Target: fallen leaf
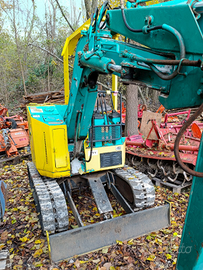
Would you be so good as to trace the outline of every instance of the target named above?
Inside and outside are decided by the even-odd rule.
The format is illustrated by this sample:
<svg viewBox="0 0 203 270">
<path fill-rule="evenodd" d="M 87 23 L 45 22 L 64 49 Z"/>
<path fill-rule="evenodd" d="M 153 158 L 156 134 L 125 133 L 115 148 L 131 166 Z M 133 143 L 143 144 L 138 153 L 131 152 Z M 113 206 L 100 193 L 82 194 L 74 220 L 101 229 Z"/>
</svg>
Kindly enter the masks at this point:
<svg viewBox="0 0 203 270">
<path fill-rule="evenodd" d="M 22 269 L 23 266 L 21 265 L 15 265 L 14 264 L 13 269 L 16 270 Z"/>
<path fill-rule="evenodd" d="M 78 269 L 80 266 L 80 261 L 77 259 L 74 263 L 74 264 Z"/>
<path fill-rule="evenodd" d="M 132 245 L 134 244 L 134 239 L 132 239 L 128 241 L 127 244 Z"/>
<path fill-rule="evenodd" d="M 77 225 L 72 225 L 70 226 L 74 229 L 79 228 L 79 226 Z"/>
<path fill-rule="evenodd" d="M 35 240 L 35 244 L 41 244 L 41 240 Z"/>
<path fill-rule="evenodd" d="M 0 250 L 2 250 L 5 246 L 5 244 L 0 244 Z"/>
<path fill-rule="evenodd" d="M 133 263 L 135 260 L 130 256 L 129 255 L 128 259 L 127 259 L 129 264 Z"/>
<path fill-rule="evenodd" d="M 11 223 L 14 224 L 16 223 L 16 219 L 12 219 Z"/>
<path fill-rule="evenodd" d="M 41 249 L 37 249 L 39 250 L 36 250 L 33 256 L 35 258 L 39 257 L 43 252 L 43 250 Z"/>
<path fill-rule="evenodd" d="M 150 254 L 150 256 L 146 259 L 149 261 L 154 261 L 154 260 L 156 256 L 154 254 Z"/>
<path fill-rule="evenodd" d="M 44 265 L 43 264 L 40 260 L 39 262 L 34 262 L 34 266 L 36 267 L 40 267 Z"/>
<path fill-rule="evenodd" d="M 6 241 L 8 237 L 8 231 L 4 231 L 1 235 L 1 239 L 0 237 L 1 241 Z"/>
<path fill-rule="evenodd" d="M 18 262 L 19 265 L 22 265 L 23 263 L 24 262 L 20 259 Z"/>
<path fill-rule="evenodd" d="M 95 259 L 97 260 L 92 260 L 92 262 L 96 264 L 100 262 L 100 259 Z"/>
<path fill-rule="evenodd" d="M 172 258 L 172 255 L 170 254 L 166 254 L 166 256 L 167 260 Z"/>
<path fill-rule="evenodd" d="M 23 242 L 27 242 L 29 240 L 26 236 L 22 238 L 19 239 Z"/>
<path fill-rule="evenodd" d="M 112 265 L 110 265 L 112 264 L 108 262 L 106 263 L 102 266 L 106 268 L 106 270 L 109 270 Z"/>
<path fill-rule="evenodd" d="M 104 254 L 108 253 L 108 248 L 103 248 L 102 251 L 103 255 Z"/>
</svg>

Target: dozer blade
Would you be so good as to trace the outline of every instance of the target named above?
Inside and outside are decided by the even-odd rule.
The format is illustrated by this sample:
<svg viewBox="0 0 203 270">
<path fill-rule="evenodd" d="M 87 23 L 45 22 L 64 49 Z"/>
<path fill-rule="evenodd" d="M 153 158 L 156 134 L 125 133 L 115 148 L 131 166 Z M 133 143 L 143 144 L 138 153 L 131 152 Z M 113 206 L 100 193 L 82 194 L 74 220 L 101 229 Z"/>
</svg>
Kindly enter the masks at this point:
<svg viewBox="0 0 203 270">
<path fill-rule="evenodd" d="M 76 255 L 80 255 L 97 250 L 103 247 L 108 246 L 115 244 L 117 240 L 123 241 L 142 236 L 143 235 L 161 229 L 170 225 L 170 204 L 165 204 L 165 205 L 129 214 L 104 221 L 83 227 L 51 235 L 47 235 L 48 240 L 51 259 L 55 262 L 70 258 Z"/>
</svg>

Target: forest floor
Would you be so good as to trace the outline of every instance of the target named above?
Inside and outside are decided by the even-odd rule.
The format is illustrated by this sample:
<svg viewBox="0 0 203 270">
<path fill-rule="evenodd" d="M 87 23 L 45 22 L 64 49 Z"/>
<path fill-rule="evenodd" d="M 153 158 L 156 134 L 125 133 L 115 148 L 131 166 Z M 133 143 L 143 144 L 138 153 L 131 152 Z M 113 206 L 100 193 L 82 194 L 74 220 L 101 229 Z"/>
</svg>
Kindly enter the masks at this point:
<svg viewBox="0 0 203 270">
<path fill-rule="evenodd" d="M 142 237 L 122 242 L 117 240 L 117 244 L 113 245 L 108 248 L 104 248 L 96 252 L 92 252 L 82 256 L 77 256 L 71 259 L 55 264 L 50 261 L 48 251 L 46 238 L 41 234 L 41 230 L 31 190 L 29 186 L 26 162 L 26 160 L 16 165 L 7 165 L 0 169 L 1 180 L 4 180 L 8 187 L 7 209 L 6 210 L 4 221 L 0 226 L 0 250 L 8 249 L 10 253 L 11 269 L 17 270 L 26 269 L 56 270 L 57 269 L 93 269 L 104 270 L 127 269 L 131 270 L 136 269 L 149 269 L 153 270 L 158 269 L 175 269 L 180 241 L 189 195 L 189 189 L 181 194 L 173 193 L 170 190 L 163 187 L 156 187 L 156 205 L 164 204 L 166 200 L 171 202 L 171 226 L 156 232 L 151 233 Z M 93 223 L 99 216 L 96 206 L 88 197 L 85 199 L 79 196 L 77 199 L 83 202 L 80 210 L 87 225 Z M 124 209 L 115 203 L 114 217 L 121 215 Z M 73 221 L 70 225 L 73 229 L 75 227 L 74 218 L 70 216 Z"/>
</svg>

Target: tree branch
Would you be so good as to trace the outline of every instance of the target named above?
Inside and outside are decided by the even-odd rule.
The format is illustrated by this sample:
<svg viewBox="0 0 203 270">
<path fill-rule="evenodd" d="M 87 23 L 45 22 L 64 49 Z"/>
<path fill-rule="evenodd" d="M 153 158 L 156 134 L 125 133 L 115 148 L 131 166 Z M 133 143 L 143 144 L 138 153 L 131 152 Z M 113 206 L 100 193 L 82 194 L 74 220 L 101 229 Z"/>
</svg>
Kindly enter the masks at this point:
<svg viewBox="0 0 203 270">
<path fill-rule="evenodd" d="M 78 25 L 81 14 L 81 13 L 80 11 L 78 18 L 76 22 L 76 25 Z"/>
<path fill-rule="evenodd" d="M 62 63 L 63 63 L 63 60 L 61 59 L 53 53 L 49 51 L 48 50 L 41 47 L 37 45 L 31 43 L 27 45 L 29 46 L 33 46 L 38 48 L 46 52 L 54 57 L 59 61 Z"/>
<path fill-rule="evenodd" d="M 75 30 L 74 29 L 68 20 L 63 11 L 58 1 L 59 0 L 55 0 L 63 16 L 67 22 L 69 26 L 74 33 Z"/>
</svg>

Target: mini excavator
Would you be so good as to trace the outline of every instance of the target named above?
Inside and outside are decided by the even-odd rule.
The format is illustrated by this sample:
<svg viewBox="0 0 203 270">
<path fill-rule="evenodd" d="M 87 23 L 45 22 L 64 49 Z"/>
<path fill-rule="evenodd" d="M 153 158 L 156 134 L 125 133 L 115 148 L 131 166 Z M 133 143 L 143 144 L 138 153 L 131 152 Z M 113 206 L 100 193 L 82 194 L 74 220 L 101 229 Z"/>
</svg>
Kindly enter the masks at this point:
<svg viewBox="0 0 203 270">
<path fill-rule="evenodd" d="M 99 12 L 97 8 L 91 19 L 70 36 L 67 40 L 62 54 L 64 58 L 65 105 L 42 105 L 32 104 L 28 106 L 29 131 L 32 157 L 32 162 L 28 163 L 29 179 L 43 231 L 47 236 L 49 248 L 53 260 L 58 261 L 101 248 L 112 244 L 119 240 L 131 239 L 170 225 L 170 208 L 168 204 L 157 207 L 153 207 L 155 196 L 154 188 L 149 178 L 145 175 L 134 169 L 125 166 L 125 139 L 121 133 L 122 119 L 115 106 L 107 110 L 105 102 L 106 97 L 109 93 L 98 89 L 97 81 L 99 74 L 117 76 L 125 84 L 132 84 L 143 85 L 160 92 L 159 100 L 164 107 L 168 109 L 176 108 L 199 107 L 195 114 L 184 124 L 177 137 L 174 150 L 178 163 L 188 173 L 194 176 L 184 230 L 180 247 L 190 247 L 190 253 L 180 252 L 177 263 L 177 269 L 203 269 L 203 251 L 202 247 L 203 231 L 203 198 L 202 194 L 203 182 L 202 164 L 203 150 L 201 142 L 195 171 L 186 166 L 180 159 L 179 150 L 179 142 L 185 130 L 203 110 L 203 64 L 202 60 L 203 46 L 203 1 L 186 1 L 178 0 L 150 5 L 145 0 L 126 1 L 126 8 L 122 0 L 119 8 L 111 9 L 107 1 L 102 6 Z M 72 195 L 84 186 L 88 186 L 94 197 L 98 211 L 104 217 L 101 222 L 85 226 L 79 214 Z M 106 190 L 110 190 L 127 214 L 114 218 L 112 216 L 112 208 Z M 69 69 L 68 56 L 72 54 L 76 46 L 75 57 L 71 86 L 69 90 Z M 70 230 L 66 199 L 78 224 L 78 228 Z M 126 38 L 119 39 L 118 34 Z M 126 42 L 130 40 L 135 42 Z"/>
</svg>

